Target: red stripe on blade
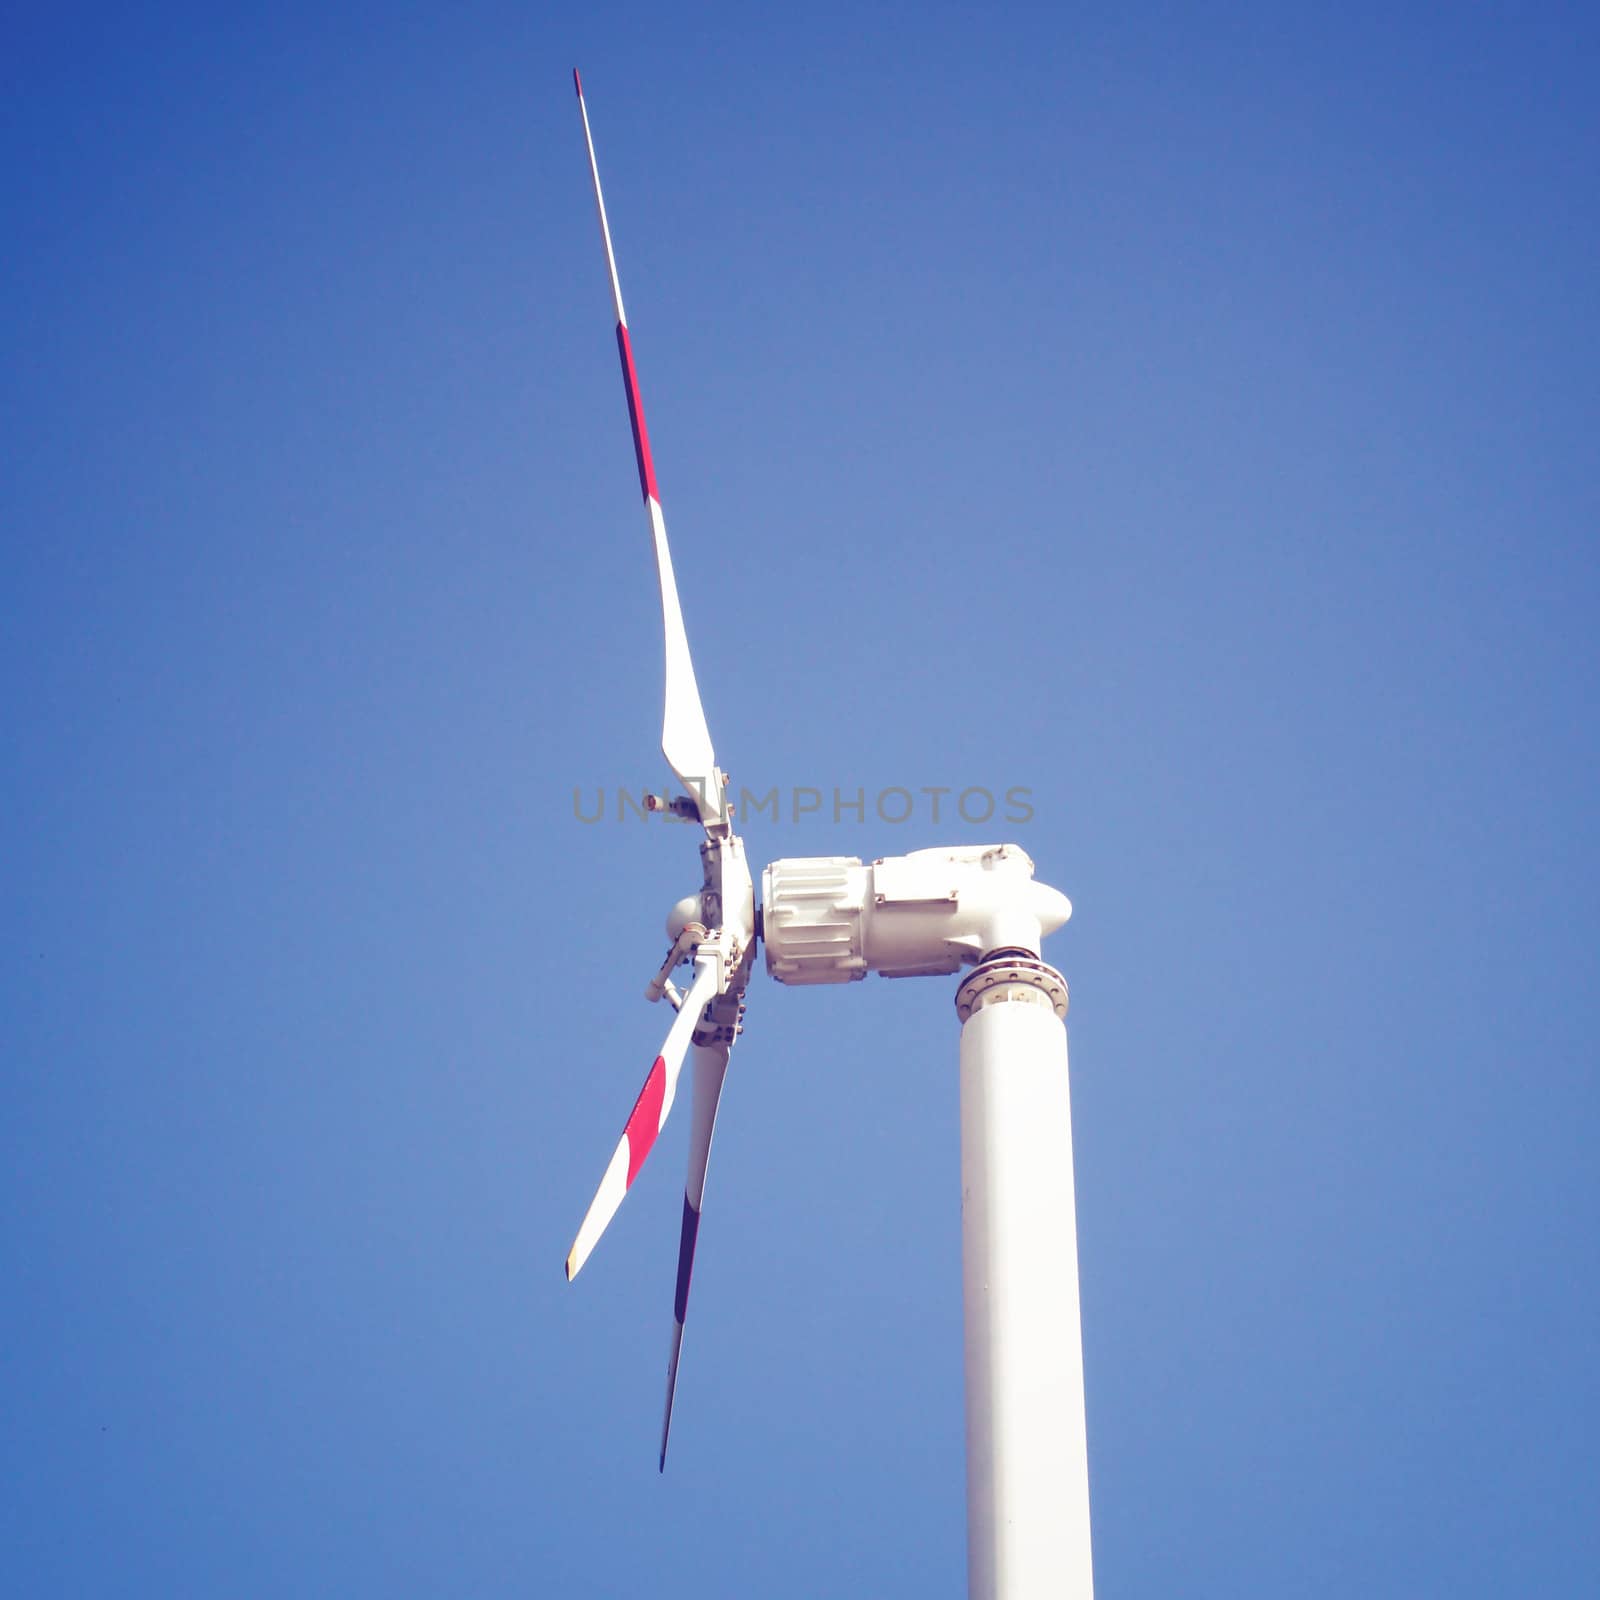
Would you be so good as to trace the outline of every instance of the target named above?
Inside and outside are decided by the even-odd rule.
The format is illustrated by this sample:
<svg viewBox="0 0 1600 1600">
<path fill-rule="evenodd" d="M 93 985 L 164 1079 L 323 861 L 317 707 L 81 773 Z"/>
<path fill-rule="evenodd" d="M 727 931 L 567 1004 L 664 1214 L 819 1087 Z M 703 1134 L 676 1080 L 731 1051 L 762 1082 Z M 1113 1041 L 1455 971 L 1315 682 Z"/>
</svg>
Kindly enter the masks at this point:
<svg viewBox="0 0 1600 1600">
<path fill-rule="evenodd" d="M 658 1055 L 626 1124 L 625 1133 L 629 1145 L 628 1186 L 632 1184 L 659 1132 L 661 1111 L 665 1090 L 665 1068 L 663 1058 Z"/>
<path fill-rule="evenodd" d="M 618 323 L 617 336 L 642 492 L 645 497 L 660 500 L 656 482 L 628 330 L 624 324 Z"/>
</svg>

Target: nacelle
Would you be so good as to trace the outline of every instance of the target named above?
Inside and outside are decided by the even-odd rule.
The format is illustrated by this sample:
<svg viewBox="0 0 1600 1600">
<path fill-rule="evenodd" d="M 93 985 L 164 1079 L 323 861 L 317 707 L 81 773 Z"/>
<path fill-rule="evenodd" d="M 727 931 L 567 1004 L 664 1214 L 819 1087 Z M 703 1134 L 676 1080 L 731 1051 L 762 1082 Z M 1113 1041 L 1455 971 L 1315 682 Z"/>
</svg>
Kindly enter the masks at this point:
<svg viewBox="0 0 1600 1600">
<path fill-rule="evenodd" d="M 866 864 L 857 857 L 790 858 L 769 863 L 762 876 L 762 918 L 767 970 L 777 981 L 794 985 L 849 982 L 875 971 L 889 978 L 949 974 L 999 948 L 1020 948 L 1039 955 L 1042 938 L 1062 926 L 1072 914 L 1069 900 L 1058 891 L 1033 880 L 1033 860 L 1016 844 L 927 849 Z"/>
</svg>

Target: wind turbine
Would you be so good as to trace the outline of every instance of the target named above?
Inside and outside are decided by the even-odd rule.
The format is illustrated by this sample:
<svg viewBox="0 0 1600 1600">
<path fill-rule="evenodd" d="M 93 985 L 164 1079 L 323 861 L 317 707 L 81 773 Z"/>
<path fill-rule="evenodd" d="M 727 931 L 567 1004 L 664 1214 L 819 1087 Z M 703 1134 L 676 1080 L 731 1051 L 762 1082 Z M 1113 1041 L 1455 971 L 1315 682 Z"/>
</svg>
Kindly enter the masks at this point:
<svg viewBox="0 0 1600 1600">
<path fill-rule="evenodd" d="M 855 981 L 873 972 L 890 977 L 949 975 L 972 967 L 959 986 L 963 1273 L 966 1391 L 969 1594 L 976 1600 L 1093 1596 L 1066 1031 L 1067 984 L 1041 957 L 1041 940 L 1071 916 L 1066 896 L 1034 880 L 1032 860 L 1013 844 L 923 850 L 867 863 L 853 856 L 773 860 L 762 873 L 760 906 L 715 756 L 690 657 L 582 85 L 573 71 L 615 310 L 618 350 L 661 596 L 665 641 L 663 753 L 683 792 L 647 802 L 701 825 L 701 887 L 675 905 L 667 921 L 671 947 L 645 993 L 676 1011 L 566 1259 L 568 1280 L 580 1270 L 636 1177 L 670 1112 L 685 1061 L 693 1063 L 693 1108 L 660 1452 L 664 1467 L 709 1155 L 730 1051 L 739 1032 L 758 943 L 765 942 L 767 971 L 780 983 L 803 985 Z M 671 977 L 682 964 L 693 973 L 684 991 Z"/>
</svg>

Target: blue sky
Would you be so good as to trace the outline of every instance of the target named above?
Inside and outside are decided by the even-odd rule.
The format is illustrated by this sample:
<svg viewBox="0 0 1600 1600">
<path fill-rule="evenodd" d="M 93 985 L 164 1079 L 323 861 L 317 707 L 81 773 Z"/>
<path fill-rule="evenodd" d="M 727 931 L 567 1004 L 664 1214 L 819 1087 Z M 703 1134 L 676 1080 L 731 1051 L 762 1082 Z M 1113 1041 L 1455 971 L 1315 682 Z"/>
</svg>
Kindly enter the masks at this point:
<svg viewBox="0 0 1600 1600">
<path fill-rule="evenodd" d="M 690 635 L 719 757 L 749 788 L 1028 787 L 1035 815 L 1010 831 L 1076 908 L 1047 951 L 1068 976 L 1096 1573 L 1102 1596 L 1588 1595 L 1599 1583 L 1596 973 L 1597 27 L 1591 8 L 1017 8 L 681 9 L 598 5 L 553 19 L 538 8 L 61 8 L 5 22 L 0 130 L 0 512 L 7 736 L 0 764 L 0 1266 L 5 1278 L 0 1579 L 12 1594 L 960 1595 L 964 1581 L 955 985 L 939 980 L 788 992 L 759 976 L 718 1126 L 668 1473 L 655 1473 L 687 1124 L 680 1113 L 576 1286 L 558 1268 L 667 1020 L 642 1000 L 671 903 L 698 879 L 690 838 L 663 825 L 579 823 L 573 791 L 659 783 L 660 626 L 569 69 L 583 70 Z M 909 822 L 759 821 L 750 855 L 883 854 L 995 834 L 920 807 Z"/>
</svg>

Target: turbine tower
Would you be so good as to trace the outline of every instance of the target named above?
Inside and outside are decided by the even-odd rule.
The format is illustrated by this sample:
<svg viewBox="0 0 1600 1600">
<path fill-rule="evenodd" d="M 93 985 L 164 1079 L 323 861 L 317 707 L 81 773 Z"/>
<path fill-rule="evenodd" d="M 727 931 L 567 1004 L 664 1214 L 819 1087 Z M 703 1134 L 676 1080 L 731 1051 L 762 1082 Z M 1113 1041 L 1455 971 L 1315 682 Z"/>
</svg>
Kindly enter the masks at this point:
<svg viewBox="0 0 1600 1600">
<path fill-rule="evenodd" d="M 665 641 L 664 755 L 683 792 L 648 802 L 701 825 L 701 885 L 668 916 L 669 950 L 645 993 L 676 1011 L 566 1259 L 569 1280 L 578 1273 L 636 1177 L 670 1112 L 685 1062 L 693 1061 L 691 1130 L 659 1462 L 664 1469 L 696 1245 L 718 1103 L 760 942 L 770 976 L 788 985 L 966 973 L 954 996 L 959 1019 L 969 1587 L 973 1600 L 1091 1599 L 1092 1569 L 1066 1032 L 1067 986 L 1041 955 L 1042 940 L 1071 916 L 1066 896 L 1034 880 L 1032 860 L 1015 844 L 923 850 L 868 863 L 851 856 L 775 860 L 762 872 L 760 905 L 716 761 L 688 647 L 581 81 L 573 71 L 615 311 L 618 350 L 661 596 Z M 672 978 L 682 965 L 692 973 L 684 990 Z"/>
</svg>

